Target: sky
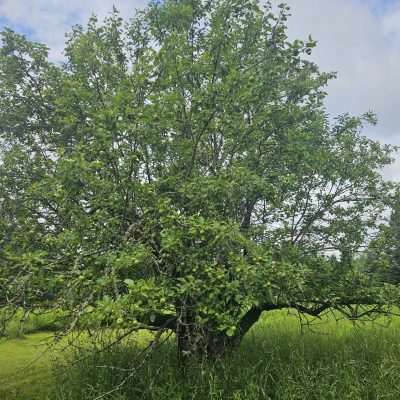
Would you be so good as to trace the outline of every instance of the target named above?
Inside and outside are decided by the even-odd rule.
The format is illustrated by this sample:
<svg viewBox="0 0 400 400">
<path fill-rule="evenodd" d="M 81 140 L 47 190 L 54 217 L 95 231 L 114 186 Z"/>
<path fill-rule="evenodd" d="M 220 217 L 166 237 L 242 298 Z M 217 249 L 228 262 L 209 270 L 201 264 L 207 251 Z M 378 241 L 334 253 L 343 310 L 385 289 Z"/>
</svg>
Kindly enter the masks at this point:
<svg viewBox="0 0 400 400">
<path fill-rule="evenodd" d="M 366 128 L 365 132 L 369 137 L 388 143 L 400 145 L 400 0 L 286 0 L 291 9 L 292 15 L 288 22 L 290 38 L 306 39 L 310 33 L 319 44 L 311 57 L 323 71 L 336 71 L 339 77 L 329 84 L 326 104 L 329 112 L 333 115 L 347 112 L 358 115 L 370 110 L 378 114 L 378 126 Z M 31 39 L 45 43 L 51 48 L 50 57 L 55 61 L 61 61 L 66 32 L 76 23 L 84 24 L 93 12 L 101 18 L 105 17 L 115 5 L 123 17 L 128 18 L 133 16 L 136 8 L 141 8 L 146 4 L 146 0 L 0 0 L 0 29 L 7 26 L 18 32 L 26 34 Z M 388 179 L 400 180 L 400 155 L 398 161 L 383 172 Z M 274 5 L 284 0 L 273 0 Z"/>
</svg>

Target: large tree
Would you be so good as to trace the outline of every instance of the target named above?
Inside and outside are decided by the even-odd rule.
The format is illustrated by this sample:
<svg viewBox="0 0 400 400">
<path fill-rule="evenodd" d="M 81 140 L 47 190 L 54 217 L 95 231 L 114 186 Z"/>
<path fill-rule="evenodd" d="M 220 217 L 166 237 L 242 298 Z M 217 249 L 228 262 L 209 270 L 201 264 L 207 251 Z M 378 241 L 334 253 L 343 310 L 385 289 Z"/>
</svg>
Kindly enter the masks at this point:
<svg viewBox="0 0 400 400">
<path fill-rule="evenodd" d="M 237 343 L 265 310 L 293 307 L 302 313 L 317 315 L 331 307 L 359 318 L 357 305 L 367 305 L 366 315 L 396 301 L 394 287 L 370 280 L 348 262 L 329 262 L 329 251 L 351 254 L 363 244 L 384 210 L 390 186 L 381 179 L 380 169 L 391 161 L 391 149 L 360 134 L 364 122 L 374 122 L 374 115 L 329 117 L 323 105 L 325 85 L 335 74 L 323 73 L 307 58 L 316 44 L 312 39 L 289 41 L 286 34 L 287 6 L 281 5 L 275 14 L 268 3 L 263 10 L 255 0 L 166 0 L 152 3 L 125 25 L 115 10 L 102 24 L 93 16 L 86 27 L 76 26 L 69 35 L 63 64 L 49 62 L 47 48 L 9 30 L 3 31 L 0 58 L 1 211 L 0 266 L 0 306 L 34 309 L 61 308 L 70 316 L 71 326 L 112 326 L 127 332 L 142 327 L 176 331 L 179 354 L 216 354 Z"/>
</svg>

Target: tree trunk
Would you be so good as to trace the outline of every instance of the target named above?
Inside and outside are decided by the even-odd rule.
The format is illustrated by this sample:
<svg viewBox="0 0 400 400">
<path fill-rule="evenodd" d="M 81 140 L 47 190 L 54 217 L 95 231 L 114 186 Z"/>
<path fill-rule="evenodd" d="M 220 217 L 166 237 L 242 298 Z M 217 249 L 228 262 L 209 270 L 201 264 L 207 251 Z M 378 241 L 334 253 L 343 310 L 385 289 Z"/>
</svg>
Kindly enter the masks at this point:
<svg viewBox="0 0 400 400">
<path fill-rule="evenodd" d="M 244 315 L 237 328 L 235 336 L 228 336 L 225 332 L 217 331 L 214 327 L 208 326 L 200 327 L 196 326 L 194 315 L 190 312 L 188 312 L 188 308 L 181 309 L 179 321 L 176 326 L 177 348 L 178 364 L 184 368 L 190 358 L 207 359 L 213 360 L 222 358 L 228 353 L 238 348 L 244 337 L 251 328 L 259 319 L 264 310 L 271 310 L 277 308 L 274 306 L 266 307 L 252 308 Z"/>
<path fill-rule="evenodd" d="M 229 337 L 224 332 L 220 332 L 208 327 L 203 327 L 200 329 L 194 325 L 188 325 L 178 325 L 176 332 L 178 365 L 184 369 L 190 359 L 206 359 L 215 360 L 221 358 L 230 350 L 232 350 L 240 344 L 236 337 Z"/>
<path fill-rule="evenodd" d="M 215 332 L 208 336 L 206 348 L 206 357 L 213 360 L 222 358 L 228 353 L 236 349 L 240 345 L 240 341 L 236 336 L 230 337 L 223 332 Z"/>
<path fill-rule="evenodd" d="M 176 326 L 177 354 L 178 364 L 183 370 L 186 365 L 188 360 L 195 352 L 195 319 L 193 313 L 193 308 L 191 304 L 190 300 L 186 299 L 186 302 L 182 304 L 177 308 L 178 312 L 178 316 Z"/>
<path fill-rule="evenodd" d="M 178 365 L 183 368 L 187 363 L 187 361 L 193 353 L 192 343 L 190 330 L 186 327 L 180 324 L 179 324 L 177 328 L 176 334 L 177 342 L 177 351 Z"/>
</svg>

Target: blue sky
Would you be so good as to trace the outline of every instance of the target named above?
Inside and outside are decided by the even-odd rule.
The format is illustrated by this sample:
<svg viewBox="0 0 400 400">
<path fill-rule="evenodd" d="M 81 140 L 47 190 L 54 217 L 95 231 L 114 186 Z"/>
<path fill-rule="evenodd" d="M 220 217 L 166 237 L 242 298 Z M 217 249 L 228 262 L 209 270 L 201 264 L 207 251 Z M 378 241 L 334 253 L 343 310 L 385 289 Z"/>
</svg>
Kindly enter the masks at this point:
<svg viewBox="0 0 400 400">
<path fill-rule="evenodd" d="M 328 110 L 333 114 L 347 113 L 360 114 L 371 109 L 378 114 L 379 126 L 365 130 L 368 135 L 387 143 L 400 144 L 400 0 L 285 0 L 292 7 L 292 16 L 288 22 L 290 37 L 295 38 L 306 38 L 310 32 L 319 44 L 312 57 L 324 71 L 338 71 L 338 79 L 329 84 L 327 104 Z M 62 52 L 66 34 L 76 22 L 84 24 L 93 12 L 103 19 L 111 10 L 114 3 L 123 17 L 128 18 L 134 14 L 135 8 L 141 8 L 146 4 L 146 0 L 0 0 L 0 28 L 7 26 L 49 46 L 51 60 L 58 61 L 63 59 Z M 400 180 L 400 162 L 385 172 L 388 177 Z M 272 0 L 275 5 L 284 0 Z"/>
<path fill-rule="evenodd" d="M 28 36 L 29 37 L 33 37 L 34 35 L 34 30 L 28 26 L 24 24 L 20 24 L 11 20 L 4 16 L 0 16 L 0 30 L 4 29 L 6 27 L 10 28 L 16 31 L 24 34 Z"/>
<path fill-rule="evenodd" d="M 383 13 L 398 3 L 398 0 L 372 0 L 371 3 L 372 8 L 375 12 L 379 13 Z M 358 0 L 360 4 L 362 4 L 366 2 L 366 0 Z"/>
</svg>

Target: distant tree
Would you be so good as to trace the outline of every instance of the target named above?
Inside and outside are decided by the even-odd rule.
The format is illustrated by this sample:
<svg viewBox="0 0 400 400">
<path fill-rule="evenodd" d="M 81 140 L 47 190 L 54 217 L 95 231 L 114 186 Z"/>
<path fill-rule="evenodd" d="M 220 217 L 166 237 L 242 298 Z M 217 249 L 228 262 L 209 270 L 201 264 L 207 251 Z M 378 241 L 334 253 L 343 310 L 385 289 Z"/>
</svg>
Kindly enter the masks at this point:
<svg viewBox="0 0 400 400">
<path fill-rule="evenodd" d="M 378 233 L 375 239 L 370 242 L 366 254 L 365 264 L 369 273 L 374 274 L 378 274 L 382 280 L 394 284 L 400 284 L 400 198 L 398 194 L 396 194 L 392 201 L 390 216 L 387 223 L 381 225 Z"/>
<path fill-rule="evenodd" d="M 389 260 L 389 278 L 391 282 L 396 284 L 400 283 L 400 197 L 396 195 L 396 199 L 390 216 L 389 224 L 389 228 L 386 233 L 389 245 L 387 249 L 388 256 Z"/>
<path fill-rule="evenodd" d="M 342 269 L 328 259 L 329 252 L 346 249 L 347 255 L 358 249 L 381 216 L 392 186 L 381 178 L 380 169 L 391 162 L 391 147 L 374 142 L 361 134 L 362 124 L 376 122 L 370 112 L 358 118 L 343 114 L 331 123 L 323 104 L 325 86 L 334 74 L 320 72 L 317 66 L 306 58 L 316 44 L 313 40 L 289 42 L 286 34 L 287 6 L 281 5 L 276 15 L 268 3 L 263 10 L 255 0 L 168 0 L 152 3 L 125 26 L 115 10 L 101 25 L 93 16 L 86 27 L 76 26 L 68 38 L 63 65 L 49 62 L 47 48 L 9 30 L 3 31 L 0 58 L 0 130 L 2 149 L 0 168 L 0 258 L 0 306 L 43 310 L 57 306 L 69 313 L 71 327 L 116 327 L 126 334 L 143 327 L 155 330 L 172 330 L 176 333 L 179 357 L 194 353 L 215 356 L 237 345 L 264 311 L 292 307 L 305 314 L 317 315 L 332 307 L 357 318 L 353 304 L 369 306 L 362 316 L 378 312 L 398 299 L 394 287 L 371 280 L 347 262 Z"/>
</svg>

